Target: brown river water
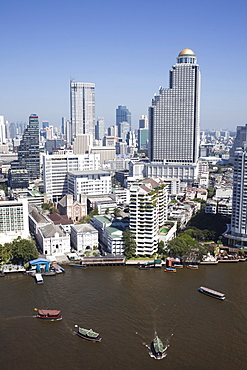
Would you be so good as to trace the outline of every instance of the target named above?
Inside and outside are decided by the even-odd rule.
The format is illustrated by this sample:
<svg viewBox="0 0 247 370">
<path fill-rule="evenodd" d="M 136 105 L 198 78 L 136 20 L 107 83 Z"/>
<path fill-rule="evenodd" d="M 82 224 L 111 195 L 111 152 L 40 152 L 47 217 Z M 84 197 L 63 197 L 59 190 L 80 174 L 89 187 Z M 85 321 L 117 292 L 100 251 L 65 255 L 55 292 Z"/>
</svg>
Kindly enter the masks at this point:
<svg viewBox="0 0 247 370">
<path fill-rule="evenodd" d="M 200 266 L 198 270 L 181 269 L 174 273 L 167 273 L 161 269 L 139 270 L 134 267 L 92 267 L 81 269 L 65 266 L 66 272 L 55 276 L 44 276 L 44 285 L 37 285 L 32 277 L 14 273 L 0 279 L 0 370 L 24 369 L 29 370 L 118 369 L 243 369 L 247 369 L 247 262 Z M 159 336 L 167 347 L 166 356 L 160 360 L 153 359 L 148 348 L 156 330 Z M 36 319 L 34 308 L 53 309 L 62 309 L 63 321 L 52 322 Z M 75 324 L 99 332 L 103 339 L 101 343 L 93 343 L 80 338 L 75 333 Z M 201 285 L 226 293 L 226 301 L 221 301 L 201 294 L 197 290 Z"/>
</svg>

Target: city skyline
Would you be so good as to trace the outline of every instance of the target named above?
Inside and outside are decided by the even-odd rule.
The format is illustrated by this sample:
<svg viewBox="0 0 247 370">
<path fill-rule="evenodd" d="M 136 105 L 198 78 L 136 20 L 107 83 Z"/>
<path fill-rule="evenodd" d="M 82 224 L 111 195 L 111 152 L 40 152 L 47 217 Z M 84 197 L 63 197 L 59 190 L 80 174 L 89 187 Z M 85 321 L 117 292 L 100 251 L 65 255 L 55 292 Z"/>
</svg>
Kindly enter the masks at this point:
<svg viewBox="0 0 247 370">
<path fill-rule="evenodd" d="M 224 2 L 224 7 L 219 3 L 210 1 L 205 4 L 199 4 L 193 0 L 189 3 L 178 2 L 175 11 L 173 5 L 159 0 L 152 4 L 148 1 L 116 2 L 114 7 L 108 2 L 92 4 L 77 1 L 61 4 L 54 0 L 33 5 L 30 0 L 20 3 L 11 3 L 3 0 L 1 7 L 2 21 L 0 27 L 2 39 L 0 114 L 9 122 L 26 121 L 31 112 L 37 112 L 41 122 L 46 120 L 55 126 L 61 125 L 62 116 L 70 119 L 69 82 L 72 77 L 81 82 L 95 83 L 96 117 L 104 117 L 106 128 L 115 124 L 115 111 L 118 105 L 126 105 L 132 114 L 132 128 L 138 128 L 138 121 L 142 114 L 146 115 L 154 94 L 158 93 L 160 85 L 165 88 L 168 84 L 169 70 L 180 50 L 188 47 L 194 51 L 198 58 L 203 75 L 201 97 L 201 128 L 235 130 L 237 126 L 245 124 L 247 115 L 246 100 L 246 90 L 247 70 L 239 67 L 246 59 L 245 36 L 247 32 L 245 18 L 247 6 L 243 1 L 237 1 L 234 6 L 229 2 Z M 124 22 L 119 24 L 119 14 L 125 14 Z"/>
</svg>

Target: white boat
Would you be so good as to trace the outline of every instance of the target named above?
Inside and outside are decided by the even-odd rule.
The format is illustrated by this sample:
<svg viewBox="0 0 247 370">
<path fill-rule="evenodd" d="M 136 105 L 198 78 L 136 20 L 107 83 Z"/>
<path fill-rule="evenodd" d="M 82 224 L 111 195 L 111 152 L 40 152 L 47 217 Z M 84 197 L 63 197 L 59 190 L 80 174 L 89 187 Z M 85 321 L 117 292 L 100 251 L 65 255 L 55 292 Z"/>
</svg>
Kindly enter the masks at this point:
<svg viewBox="0 0 247 370">
<path fill-rule="evenodd" d="M 43 284 L 44 283 L 43 278 L 41 274 L 42 273 L 37 273 L 33 276 L 35 276 L 36 282 L 38 284 Z"/>
<path fill-rule="evenodd" d="M 209 296 L 217 299 L 224 300 L 225 298 L 225 294 L 223 293 L 218 292 L 214 290 L 201 286 L 198 290 L 200 292 Z"/>
<path fill-rule="evenodd" d="M 218 264 L 218 260 L 213 256 L 209 254 L 211 253 L 206 254 L 208 255 L 203 256 L 203 258 L 201 262 L 200 263 L 200 264 L 209 265 L 214 265 Z"/>
</svg>

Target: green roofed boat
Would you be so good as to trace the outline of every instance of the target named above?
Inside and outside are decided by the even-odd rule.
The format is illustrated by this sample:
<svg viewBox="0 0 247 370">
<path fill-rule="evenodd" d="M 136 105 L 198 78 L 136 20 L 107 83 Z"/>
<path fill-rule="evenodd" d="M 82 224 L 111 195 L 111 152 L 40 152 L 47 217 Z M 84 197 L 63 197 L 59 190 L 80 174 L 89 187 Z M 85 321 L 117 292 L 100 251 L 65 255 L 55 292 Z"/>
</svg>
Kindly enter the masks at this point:
<svg viewBox="0 0 247 370">
<path fill-rule="evenodd" d="M 91 341 L 96 342 L 100 342 L 102 339 L 99 334 L 99 333 L 94 332 L 92 329 L 86 329 L 79 327 L 78 328 L 77 335 L 82 338 Z"/>
<path fill-rule="evenodd" d="M 156 359 L 161 359 L 166 349 L 163 344 L 160 338 L 158 336 L 156 331 L 155 334 L 155 338 L 153 340 L 151 344 L 151 348 L 152 352 Z"/>
</svg>

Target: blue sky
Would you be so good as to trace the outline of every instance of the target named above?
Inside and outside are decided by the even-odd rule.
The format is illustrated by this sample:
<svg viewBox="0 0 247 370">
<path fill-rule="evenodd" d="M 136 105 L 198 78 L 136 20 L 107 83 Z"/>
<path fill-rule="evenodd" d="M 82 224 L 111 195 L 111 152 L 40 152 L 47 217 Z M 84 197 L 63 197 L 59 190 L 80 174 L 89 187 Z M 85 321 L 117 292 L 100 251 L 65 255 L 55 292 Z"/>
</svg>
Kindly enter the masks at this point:
<svg viewBox="0 0 247 370">
<path fill-rule="evenodd" d="M 0 77 L 0 112 L 8 121 L 27 121 L 30 114 L 37 113 L 40 121 L 47 120 L 55 126 L 60 125 L 62 115 L 69 119 L 69 82 L 71 77 L 80 82 L 94 82 L 96 86 L 96 115 L 105 117 L 106 127 L 115 124 L 115 110 L 118 105 L 127 105 L 132 114 L 132 126 L 137 129 L 139 116 L 146 114 L 154 94 L 158 92 L 159 87 L 168 87 L 168 77 L 171 66 L 176 63 L 176 57 L 181 50 L 187 47 L 195 51 L 202 74 L 201 105 L 201 128 L 235 129 L 237 125 L 244 125 L 247 121 L 247 24 L 246 20 L 247 4 L 244 0 L 228 1 L 214 0 L 203 1 L 131 0 L 120 1 L 50 0 L 1 0 L 0 7 L 1 20 L 0 25 L 0 56 L 1 60 Z"/>
</svg>

